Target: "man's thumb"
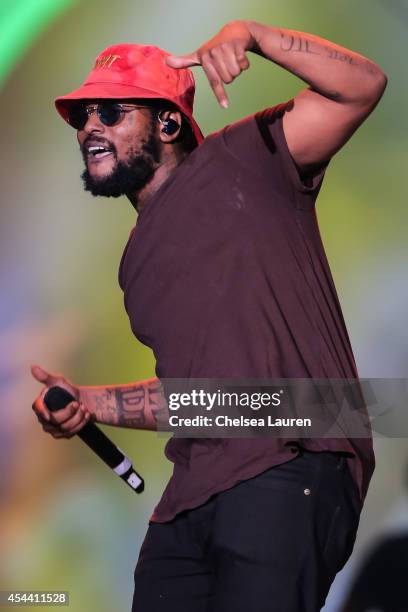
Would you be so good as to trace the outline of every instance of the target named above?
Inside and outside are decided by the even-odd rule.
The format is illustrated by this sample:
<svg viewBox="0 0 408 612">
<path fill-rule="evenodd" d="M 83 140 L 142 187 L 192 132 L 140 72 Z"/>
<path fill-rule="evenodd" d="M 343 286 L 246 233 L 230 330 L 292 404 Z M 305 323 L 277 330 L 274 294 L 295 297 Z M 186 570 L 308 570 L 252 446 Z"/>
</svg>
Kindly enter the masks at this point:
<svg viewBox="0 0 408 612">
<path fill-rule="evenodd" d="M 172 55 L 166 56 L 166 61 L 167 65 L 173 68 L 177 69 L 190 67 L 196 65 L 200 65 L 198 58 L 196 53 L 186 55 L 182 56 L 178 56 Z"/>
<path fill-rule="evenodd" d="M 39 366 L 34 364 L 32 365 L 31 366 L 31 372 L 33 377 L 38 381 L 46 385 L 51 385 L 53 382 L 55 378 L 54 376 L 48 373 Z"/>
</svg>

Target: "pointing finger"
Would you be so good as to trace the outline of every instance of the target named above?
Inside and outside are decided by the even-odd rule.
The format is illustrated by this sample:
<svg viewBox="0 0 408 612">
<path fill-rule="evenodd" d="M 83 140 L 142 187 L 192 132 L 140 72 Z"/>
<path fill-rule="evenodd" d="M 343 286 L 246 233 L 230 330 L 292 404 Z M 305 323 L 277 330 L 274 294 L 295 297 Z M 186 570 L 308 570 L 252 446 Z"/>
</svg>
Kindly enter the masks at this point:
<svg viewBox="0 0 408 612">
<path fill-rule="evenodd" d="M 213 65 L 208 61 L 204 60 L 202 66 L 216 97 L 220 105 L 224 108 L 228 108 L 228 98 L 226 94 L 224 86 L 220 77 Z"/>
<path fill-rule="evenodd" d="M 197 55 L 197 51 L 193 53 L 182 56 L 178 56 L 172 55 L 166 56 L 165 60 L 168 66 L 178 69 L 183 68 L 192 67 L 190 66 L 201 65 Z"/>
</svg>

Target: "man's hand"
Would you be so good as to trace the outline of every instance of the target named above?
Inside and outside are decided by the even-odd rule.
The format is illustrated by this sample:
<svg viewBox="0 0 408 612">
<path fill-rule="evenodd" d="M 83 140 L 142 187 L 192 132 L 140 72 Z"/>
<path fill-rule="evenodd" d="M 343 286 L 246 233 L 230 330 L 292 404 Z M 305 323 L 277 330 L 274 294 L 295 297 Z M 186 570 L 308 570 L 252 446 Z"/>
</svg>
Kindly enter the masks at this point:
<svg viewBox="0 0 408 612">
<path fill-rule="evenodd" d="M 218 101 L 223 108 L 228 108 L 228 98 L 225 91 L 224 84 L 229 84 L 244 70 L 248 69 L 249 63 L 246 52 L 254 47 L 255 42 L 246 24 L 240 21 L 233 21 L 222 28 L 218 34 L 200 47 L 193 53 L 182 56 L 167 56 L 166 61 L 169 66 L 178 69 L 201 65 L 206 75 Z"/>
<path fill-rule="evenodd" d="M 44 431 L 51 434 L 55 438 L 70 438 L 81 430 L 84 425 L 91 420 L 91 414 L 81 402 L 81 397 L 80 388 L 71 383 L 61 375 L 57 374 L 51 374 L 34 364 L 31 368 L 31 372 L 34 378 L 45 385 L 33 403 L 32 408 L 41 424 Z M 58 386 L 63 388 L 70 392 L 76 399 L 76 401 L 70 402 L 66 407 L 55 412 L 50 412 L 47 408 L 44 402 L 44 396 L 48 389 L 53 386 Z"/>
</svg>

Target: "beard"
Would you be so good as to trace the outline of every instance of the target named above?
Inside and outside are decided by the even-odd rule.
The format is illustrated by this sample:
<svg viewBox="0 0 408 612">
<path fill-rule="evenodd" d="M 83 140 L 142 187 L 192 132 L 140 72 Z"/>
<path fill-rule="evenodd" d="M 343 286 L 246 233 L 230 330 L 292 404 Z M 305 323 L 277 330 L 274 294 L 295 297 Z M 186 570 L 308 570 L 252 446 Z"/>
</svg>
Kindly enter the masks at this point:
<svg viewBox="0 0 408 612">
<path fill-rule="evenodd" d="M 153 177 L 157 164 L 160 160 L 160 154 L 158 144 L 152 129 L 151 130 L 147 142 L 143 143 L 141 150 L 137 151 L 131 148 L 126 161 L 118 160 L 116 149 L 113 148 L 112 153 L 116 160 L 116 165 L 112 172 L 104 177 L 94 178 L 89 172 L 88 168 L 85 169 L 81 176 L 85 190 L 91 192 L 92 196 L 118 197 L 140 191 Z M 86 165 L 85 157 L 84 161 Z"/>
</svg>

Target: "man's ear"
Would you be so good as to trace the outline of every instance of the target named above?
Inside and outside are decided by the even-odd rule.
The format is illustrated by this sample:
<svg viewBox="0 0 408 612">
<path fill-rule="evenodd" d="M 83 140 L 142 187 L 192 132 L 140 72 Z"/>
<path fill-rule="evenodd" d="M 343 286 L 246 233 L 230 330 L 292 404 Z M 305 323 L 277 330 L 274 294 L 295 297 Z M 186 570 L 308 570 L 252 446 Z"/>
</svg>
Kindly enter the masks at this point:
<svg viewBox="0 0 408 612">
<path fill-rule="evenodd" d="M 178 137 L 181 129 L 182 121 L 182 114 L 178 111 L 164 110 L 159 112 L 157 116 L 159 124 L 160 124 L 159 131 L 160 138 L 163 143 L 170 143 L 175 141 Z"/>
</svg>

